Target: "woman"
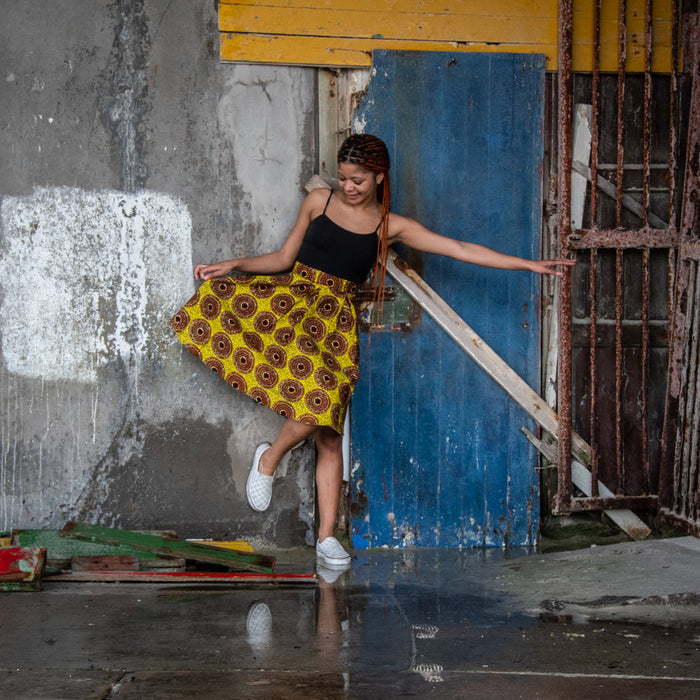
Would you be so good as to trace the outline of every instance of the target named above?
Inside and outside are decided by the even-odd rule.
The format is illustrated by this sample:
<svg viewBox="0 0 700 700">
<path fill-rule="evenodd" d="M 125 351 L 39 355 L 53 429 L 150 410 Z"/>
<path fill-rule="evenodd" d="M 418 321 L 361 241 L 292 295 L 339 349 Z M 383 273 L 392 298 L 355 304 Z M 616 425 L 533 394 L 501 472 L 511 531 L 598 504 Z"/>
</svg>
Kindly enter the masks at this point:
<svg viewBox="0 0 700 700">
<path fill-rule="evenodd" d="M 556 268 L 574 264 L 568 259 L 533 261 L 500 253 L 480 245 L 458 241 L 429 231 L 418 222 L 390 211 L 389 155 L 385 144 L 375 136 L 358 134 L 347 138 L 338 152 L 338 190 L 315 189 L 303 201 L 294 227 L 279 251 L 248 258 L 240 258 L 195 266 L 195 278 L 204 282 L 197 293 L 171 321 L 171 326 L 191 351 L 235 387 L 288 418 L 272 444 L 264 443 L 256 449 L 247 484 L 247 500 L 255 511 L 265 511 L 270 504 L 274 472 L 285 454 L 295 445 L 313 435 L 317 449 L 316 480 L 319 509 L 319 528 L 316 548 L 318 560 L 327 567 L 342 568 L 349 564 L 350 557 L 333 535 L 342 480 L 342 429 L 345 412 L 359 375 L 359 349 L 355 308 L 352 301 L 358 286 L 374 268 L 375 300 L 380 306 L 388 247 L 397 241 L 414 248 L 482 266 L 560 275 Z M 233 271 L 250 274 L 227 277 Z"/>
</svg>

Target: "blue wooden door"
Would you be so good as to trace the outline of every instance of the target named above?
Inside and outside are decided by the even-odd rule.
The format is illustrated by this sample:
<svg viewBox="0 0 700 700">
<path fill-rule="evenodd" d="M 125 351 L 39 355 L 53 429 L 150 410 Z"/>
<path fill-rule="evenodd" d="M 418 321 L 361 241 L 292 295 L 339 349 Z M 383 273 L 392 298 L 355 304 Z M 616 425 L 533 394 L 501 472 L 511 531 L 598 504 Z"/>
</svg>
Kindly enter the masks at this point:
<svg viewBox="0 0 700 700">
<path fill-rule="evenodd" d="M 412 332 L 381 332 L 362 338 L 361 378 L 352 401 L 352 542 L 357 549 L 378 546 L 495 546 L 532 544 L 539 522 L 539 492 L 534 451 L 520 429 L 533 429 L 532 421 L 425 313 Z M 391 153 L 392 210 L 420 220 L 431 230 L 524 257 L 539 257 L 543 132 L 544 56 L 534 55 L 376 51 L 368 93 L 355 116 L 358 127 L 385 140 Z M 529 273 L 486 269 L 431 255 L 422 255 L 423 277 L 463 319 L 536 390 L 539 386 L 539 278 Z"/>
</svg>

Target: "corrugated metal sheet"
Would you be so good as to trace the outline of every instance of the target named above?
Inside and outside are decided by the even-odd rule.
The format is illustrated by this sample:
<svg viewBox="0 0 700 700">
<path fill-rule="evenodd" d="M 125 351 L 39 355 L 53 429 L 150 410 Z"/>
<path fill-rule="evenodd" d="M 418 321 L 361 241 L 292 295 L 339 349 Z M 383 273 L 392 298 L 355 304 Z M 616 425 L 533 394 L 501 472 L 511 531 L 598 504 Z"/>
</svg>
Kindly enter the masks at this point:
<svg viewBox="0 0 700 700">
<path fill-rule="evenodd" d="M 353 537 L 355 546 L 483 546 L 520 545 L 532 542 L 538 526 L 538 482 L 533 451 L 519 429 L 524 425 L 533 428 L 530 420 L 427 316 L 412 333 L 376 333 L 368 346 L 364 337 L 362 376 L 353 400 Z M 376 51 L 371 82 L 356 122 L 386 140 L 392 153 L 392 208 L 444 234 L 526 257 L 537 257 L 540 226 L 544 56 Z M 427 254 L 423 259 L 424 279 L 534 388 L 539 382 L 538 278 L 528 273 L 483 269 Z"/>
</svg>

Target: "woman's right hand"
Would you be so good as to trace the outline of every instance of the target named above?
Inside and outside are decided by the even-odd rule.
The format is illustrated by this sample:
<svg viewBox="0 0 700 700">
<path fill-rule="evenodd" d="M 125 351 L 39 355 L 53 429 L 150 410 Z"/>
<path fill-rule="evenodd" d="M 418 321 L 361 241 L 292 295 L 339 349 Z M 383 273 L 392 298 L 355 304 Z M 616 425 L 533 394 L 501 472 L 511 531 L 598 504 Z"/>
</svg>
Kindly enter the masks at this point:
<svg viewBox="0 0 700 700">
<path fill-rule="evenodd" d="M 277 251 L 251 257 L 241 257 L 220 262 L 207 264 L 197 264 L 194 269 L 194 278 L 203 281 L 218 277 L 227 276 L 234 270 L 246 273 L 263 274 L 277 274 L 289 270 L 293 265 L 303 240 L 305 232 L 313 218 L 321 213 L 328 197 L 325 191 L 319 190 L 313 191 L 307 196 L 302 204 L 295 224 L 281 248 Z"/>
<path fill-rule="evenodd" d="M 207 280 L 228 275 L 235 267 L 235 260 L 229 260 L 220 262 L 208 264 L 197 264 L 194 269 L 194 278 L 200 280 Z"/>
</svg>

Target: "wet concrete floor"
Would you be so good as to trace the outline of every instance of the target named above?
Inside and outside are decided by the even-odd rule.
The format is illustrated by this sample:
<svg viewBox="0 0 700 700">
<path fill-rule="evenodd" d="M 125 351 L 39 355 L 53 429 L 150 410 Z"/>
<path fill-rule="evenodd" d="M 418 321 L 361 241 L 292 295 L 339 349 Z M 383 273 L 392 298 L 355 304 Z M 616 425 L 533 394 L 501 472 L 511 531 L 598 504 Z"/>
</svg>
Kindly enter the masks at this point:
<svg viewBox="0 0 700 700">
<path fill-rule="evenodd" d="M 0 599 L 0 698 L 82 699 L 277 698 L 393 698 L 404 697 L 477 698 L 700 698 L 700 540 L 682 538 L 608 546 L 550 555 L 528 554 L 520 551 L 408 550 L 354 552 L 352 567 L 333 581 L 334 574 L 322 571 L 315 584 L 257 588 L 144 584 L 46 583 L 40 593 L 5 594 Z M 279 571 L 307 572 L 315 569 L 313 552 L 277 552 Z"/>
</svg>

